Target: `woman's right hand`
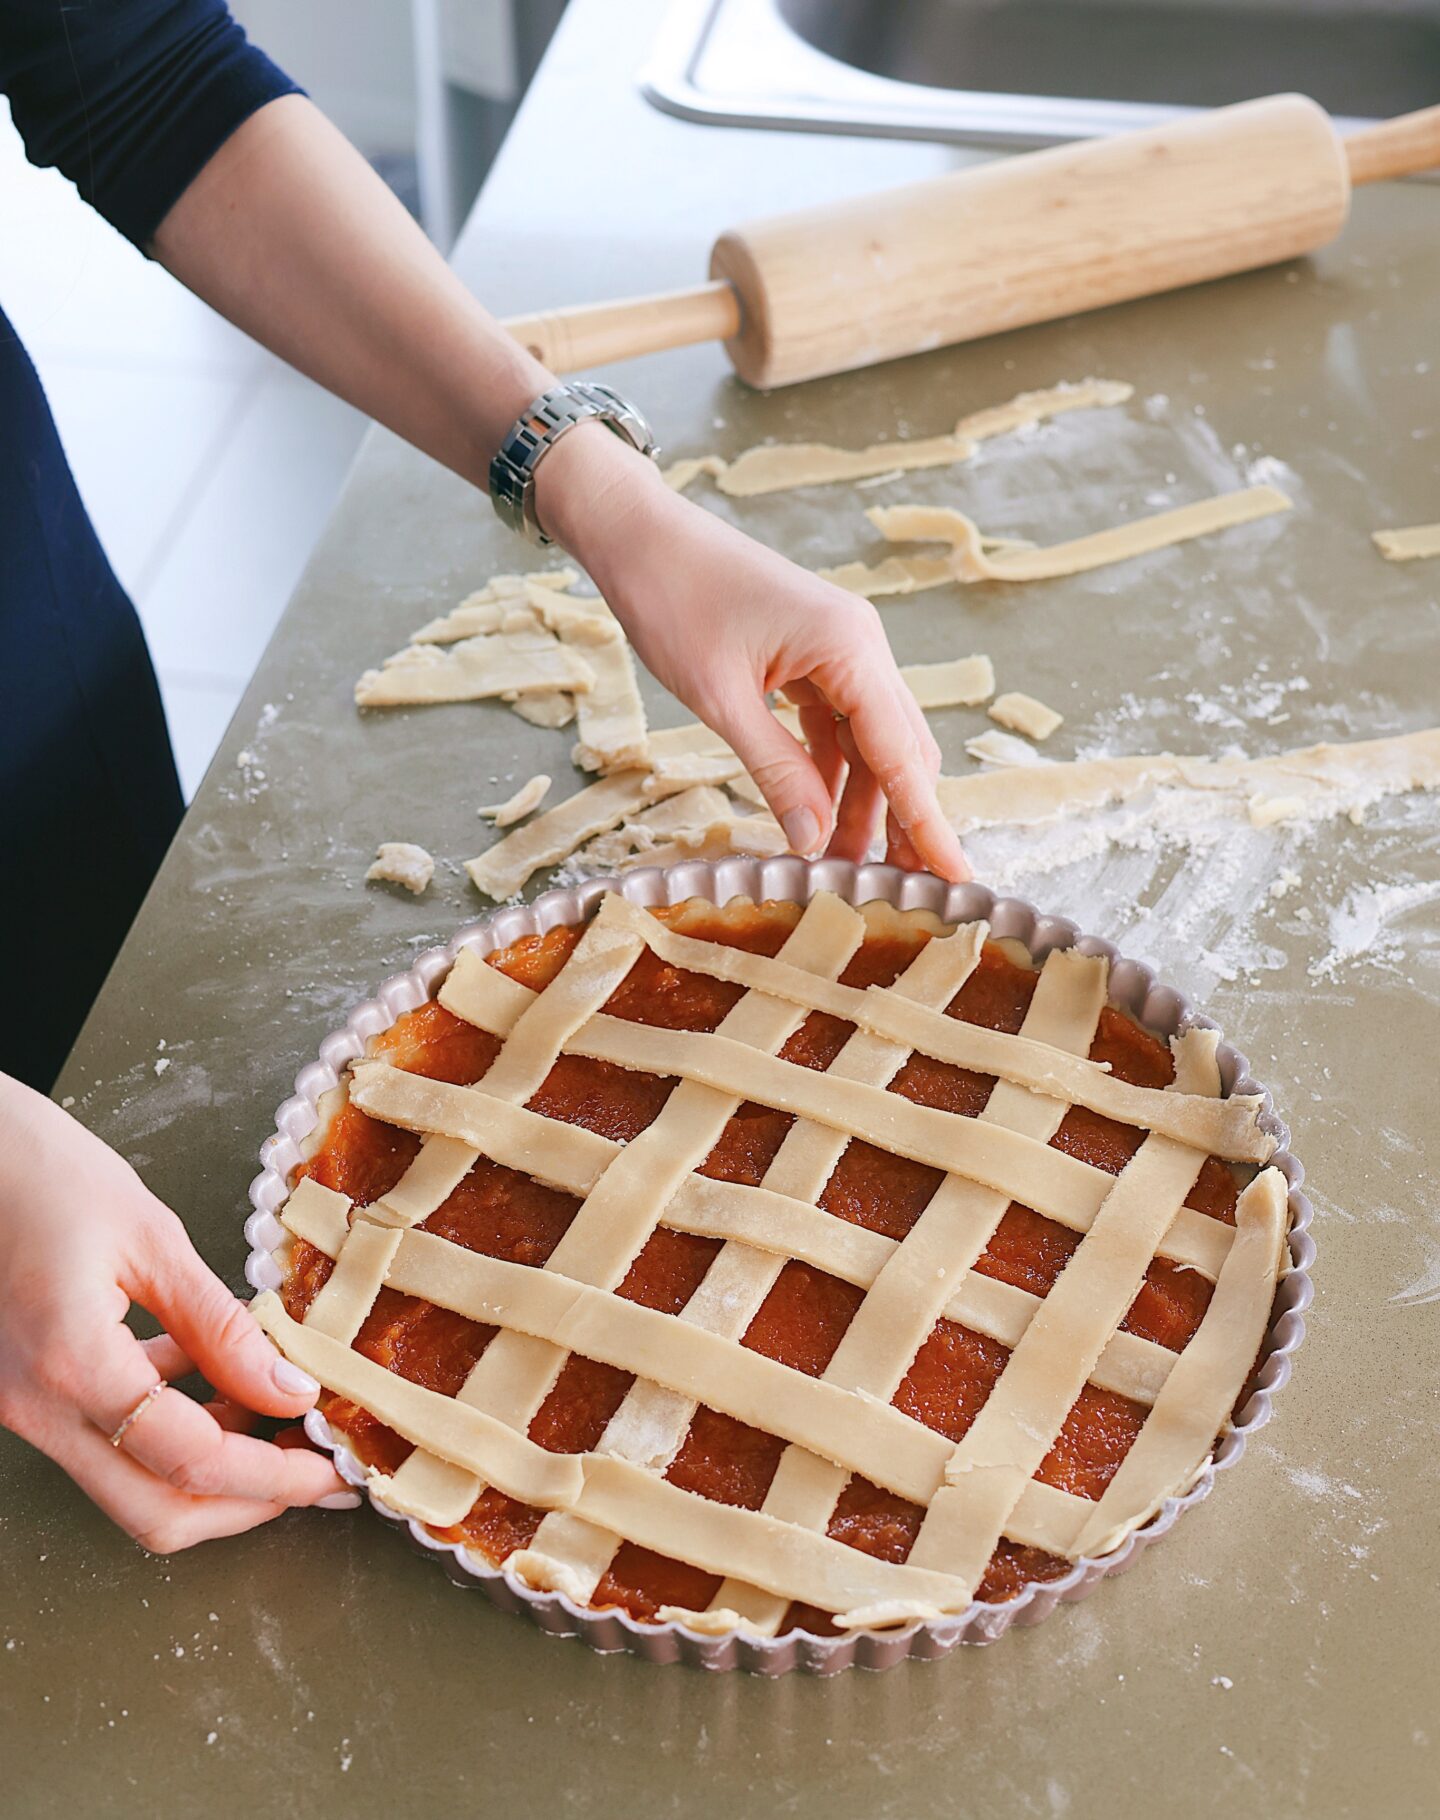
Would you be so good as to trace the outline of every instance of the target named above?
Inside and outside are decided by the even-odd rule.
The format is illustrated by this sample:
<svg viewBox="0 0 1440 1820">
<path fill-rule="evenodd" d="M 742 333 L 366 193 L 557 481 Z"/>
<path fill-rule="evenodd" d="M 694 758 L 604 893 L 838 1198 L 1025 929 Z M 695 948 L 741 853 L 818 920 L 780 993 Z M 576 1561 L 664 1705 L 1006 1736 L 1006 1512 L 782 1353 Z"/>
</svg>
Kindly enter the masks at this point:
<svg viewBox="0 0 1440 1820">
<path fill-rule="evenodd" d="M 251 1434 L 256 1414 L 295 1419 L 314 1403 L 320 1386 L 277 1355 L 241 1303 L 201 1261 L 178 1217 L 151 1194 L 126 1162 L 57 1106 L 8 1077 L 0 1076 L 0 1422 L 55 1460 L 100 1507 L 147 1550 L 162 1554 L 261 1524 L 291 1506 L 349 1507 L 359 1502 L 326 1458 L 304 1446 L 302 1430 L 290 1428 L 272 1444 Z M 204 1405 L 167 1386 L 153 1397 L 116 1447 L 108 1439 L 155 1385 L 199 1370 L 218 1393 Z M 167 1332 L 142 1343 L 124 1323 L 133 1301 L 161 1320 Z"/>
</svg>

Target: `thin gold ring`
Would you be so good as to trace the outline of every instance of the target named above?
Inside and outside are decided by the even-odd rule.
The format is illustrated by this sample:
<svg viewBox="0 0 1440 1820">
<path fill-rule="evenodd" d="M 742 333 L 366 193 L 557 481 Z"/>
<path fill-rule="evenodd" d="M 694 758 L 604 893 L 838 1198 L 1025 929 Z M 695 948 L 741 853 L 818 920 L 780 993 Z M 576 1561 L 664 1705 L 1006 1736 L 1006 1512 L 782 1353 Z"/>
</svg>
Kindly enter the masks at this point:
<svg viewBox="0 0 1440 1820">
<path fill-rule="evenodd" d="M 126 1415 L 109 1438 L 110 1445 L 118 1449 L 121 1445 L 127 1432 L 143 1415 L 150 1406 L 168 1386 L 166 1380 L 160 1379 L 148 1389 L 142 1397 Z"/>
</svg>

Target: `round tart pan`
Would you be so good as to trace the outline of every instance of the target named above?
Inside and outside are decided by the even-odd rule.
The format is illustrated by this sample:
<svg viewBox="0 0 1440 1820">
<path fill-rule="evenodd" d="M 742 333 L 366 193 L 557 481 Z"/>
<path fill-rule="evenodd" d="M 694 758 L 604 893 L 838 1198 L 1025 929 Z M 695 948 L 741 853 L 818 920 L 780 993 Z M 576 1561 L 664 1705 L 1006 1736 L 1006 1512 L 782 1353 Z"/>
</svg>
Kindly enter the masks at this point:
<svg viewBox="0 0 1440 1820">
<path fill-rule="evenodd" d="M 949 924 L 986 919 L 994 936 L 1019 940 L 1037 965 L 1052 949 L 1072 947 L 1110 958 L 1109 1001 L 1163 1039 L 1206 1019 L 1193 1012 L 1184 996 L 1104 940 L 1080 934 L 1073 923 L 973 884 L 951 886 L 931 875 L 836 860 L 786 858 L 686 862 L 548 891 L 531 904 L 507 907 L 464 927 L 446 947 L 434 947 L 355 1008 L 344 1027 L 328 1035 L 275 1115 L 276 1130 L 261 1146 L 262 1171 L 251 1184 L 246 1277 L 257 1290 L 279 1288 L 287 1234 L 277 1218 L 307 1139 L 321 1120 L 320 1102 L 374 1037 L 434 995 L 462 946 L 486 955 L 525 936 L 586 921 L 607 890 L 646 907 L 700 898 L 720 905 L 735 899 L 804 901 L 826 890 L 857 906 L 880 898 L 901 910 L 927 909 Z M 1263 1094 L 1262 1126 L 1280 1146 L 1271 1160 L 1289 1182 L 1289 1271 L 1282 1275 L 1254 1389 L 1188 1493 L 1167 1500 L 1157 1514 L 1106 1555 L 1081 1559 L 1059 1580 L 1029 1583 L 1017 1598 L 1003 1603 L 974 1602 L 962 1613 L 894 1629 L 823 1638 L 798 1630 L 770 1639 L 700 1635 L 675 1622 L 641 1622 L 625 1611 L 580 1608 L 562 1594 L 537 1592 L 463 1545 L 441 1541 L 370 1493 L 370 1504 L 461 1585 L 481 1588 L 498 1607 L 527 1616 L 553 1635 L 578 1637 L 598 1652 L 630 1651 L 656 1663 L 681 1662 L 715 1671 L 737 1668 L 772 1676 L 796 1670 L 828 1676 L 855 1665 L 877 1671 L 907 1659 L 930 1660 L 948 1655 L 957 1645 L 992 1643 L 1013 1626 L 1037 1624 L 1062 1603 L 1085 1598 L 1104 1577 L 1127 1568 L 1210 1491 L 1216 1474 L 1242 1458 L 1248 1435 L 1270 1419 L 1274 1394 L 1287 1382 L 1312 1294 L 1311 1205 L 1300 1189 L 1304 1174 L 1268 1091 L 1251 1077 L 1246 1057 L 1222 1041 L 1217 1056 L 1225 1094 Z M 313 1444 L 331 1453 L 346 1482 L 365 1489 L 365 1468 L 318 1411 L 311 1411 L 304 1425 Z"/>
</svg>

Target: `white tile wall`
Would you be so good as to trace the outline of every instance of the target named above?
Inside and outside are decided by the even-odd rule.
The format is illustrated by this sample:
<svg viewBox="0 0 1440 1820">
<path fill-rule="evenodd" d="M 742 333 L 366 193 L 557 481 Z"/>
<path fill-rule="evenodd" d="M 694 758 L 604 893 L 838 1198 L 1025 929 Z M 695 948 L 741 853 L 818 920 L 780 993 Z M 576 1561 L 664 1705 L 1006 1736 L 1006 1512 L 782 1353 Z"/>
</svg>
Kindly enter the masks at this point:
<svg viewBox="0 0 1440 1820">
<path fill-rule="evenodd" d="M 358 414 L 282 366 L 140 255 L 85 206 L 62 177 L 32 168 L 0 102 L 0 302 L 35 359 L 84 499 L 118 574 L 135 601 L 156 659 L 186 796 L 192 795 L 326 519 L 365 425 Z"/>
</svg>

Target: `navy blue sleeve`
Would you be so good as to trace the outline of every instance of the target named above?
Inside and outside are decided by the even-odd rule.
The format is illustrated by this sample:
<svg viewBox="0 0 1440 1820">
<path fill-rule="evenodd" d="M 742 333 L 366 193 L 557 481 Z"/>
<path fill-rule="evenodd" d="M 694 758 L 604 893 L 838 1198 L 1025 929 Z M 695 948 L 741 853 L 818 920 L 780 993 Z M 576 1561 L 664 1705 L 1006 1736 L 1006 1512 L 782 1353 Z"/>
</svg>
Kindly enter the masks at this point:
<svg viewBox="0 0 1440 1820">
<path fill-rule="evenodd" d="M 0 0 L 0 83 L 32 164 L 59 167 L 89 203 L 143 251 L 172 205 L 218 148 L 254 111 L 278 96 L 301 91 L 248 40 L 222 0 Z"/>
</svg>

